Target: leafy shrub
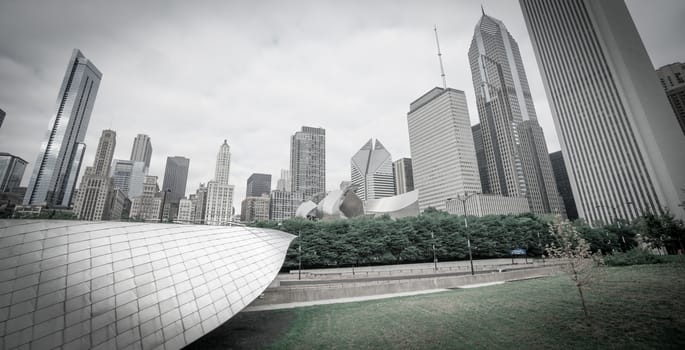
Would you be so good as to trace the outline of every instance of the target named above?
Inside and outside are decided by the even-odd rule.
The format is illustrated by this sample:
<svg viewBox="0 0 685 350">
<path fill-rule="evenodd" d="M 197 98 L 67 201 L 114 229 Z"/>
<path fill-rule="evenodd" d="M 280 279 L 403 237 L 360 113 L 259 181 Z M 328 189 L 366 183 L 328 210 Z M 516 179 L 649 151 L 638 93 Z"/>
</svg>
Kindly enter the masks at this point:
<svg viewBox="0 0 685 350">
<path fill-rule="evenodd" d="M 647 251 L 638 248 L 634 248 L 626 252 L 618 252 L 604 257 L 604 262 L 610 266 L 625 266 L 647 264 L 655 264 L 669 262 L 664 257 L 651 254 Z"/>
</svg>

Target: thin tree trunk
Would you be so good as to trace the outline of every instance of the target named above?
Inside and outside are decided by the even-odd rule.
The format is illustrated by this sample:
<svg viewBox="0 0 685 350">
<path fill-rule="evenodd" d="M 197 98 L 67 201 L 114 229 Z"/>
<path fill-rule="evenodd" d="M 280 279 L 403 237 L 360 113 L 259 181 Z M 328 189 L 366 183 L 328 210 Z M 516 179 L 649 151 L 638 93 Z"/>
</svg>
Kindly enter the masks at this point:
<svg viewBox="0 0 685 350">
<path fill-rule="evenodd" d="M 575 265 L 572 261 L 571 266 L 573 273 L 573 278 L 575 283 L 578 290 L 581 301 L 582 306 L 586 320 L 586 321 L 589 325 L 589 317 L 582 290 L 581 283 L 579 282 L 579 278 L 578 273 L 575 267 Z"/>
</svg>

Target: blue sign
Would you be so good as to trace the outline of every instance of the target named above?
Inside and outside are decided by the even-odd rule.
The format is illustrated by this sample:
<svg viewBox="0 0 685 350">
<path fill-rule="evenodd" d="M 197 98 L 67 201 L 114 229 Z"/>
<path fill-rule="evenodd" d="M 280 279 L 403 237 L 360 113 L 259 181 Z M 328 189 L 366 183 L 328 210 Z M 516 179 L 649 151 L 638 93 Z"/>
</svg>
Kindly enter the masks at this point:
<svg viewBox="0 0 685 350">
<path fill-rule="evenodd" d="M 510 251 L 510 255 L 526 255 L 526 249 L 521 248 L 517 248 Z"/>
</svg>

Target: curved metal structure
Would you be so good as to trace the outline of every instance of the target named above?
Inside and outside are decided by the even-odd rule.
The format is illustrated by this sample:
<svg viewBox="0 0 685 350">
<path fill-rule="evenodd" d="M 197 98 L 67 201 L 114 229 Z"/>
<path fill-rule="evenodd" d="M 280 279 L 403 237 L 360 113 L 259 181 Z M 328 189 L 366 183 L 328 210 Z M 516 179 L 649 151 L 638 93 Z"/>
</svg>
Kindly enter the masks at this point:
<svg viewBox="0 0 685 350">
<path fill-rule="evenodd" d="M 365 211 L 366 214 L 375 216 L 388 215 L 393 218 L 399 218 L 419 215 L 418 194 L 418 189 L 395 196 L 369 200 L 365 202 L 366 206 Z"/>
<path fill-rule="evenodd" d="M 294 236 L 275 230 L 241 227 L 43 220 L 0 220 L 0 348 L 8 349 L 85 348 L 105 348 L 180 349 L 228 320 L 260 295 L 276 276 L 284 260 L 287 249 Z"/>
</svg>

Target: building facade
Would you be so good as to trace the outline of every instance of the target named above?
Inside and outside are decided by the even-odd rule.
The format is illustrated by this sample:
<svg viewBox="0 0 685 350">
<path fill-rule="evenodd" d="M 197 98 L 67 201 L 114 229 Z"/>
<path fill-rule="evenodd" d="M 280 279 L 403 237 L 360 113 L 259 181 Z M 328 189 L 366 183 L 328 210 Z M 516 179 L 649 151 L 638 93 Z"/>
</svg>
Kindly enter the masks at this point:
<svg viewBox="0 0 685 350">
<path fill-rule="evenodd" d="M 563 155 L 561 151 L 551 153 L 549 155 L 555 178 L 558 191 L 563 201 L 567 217 L 570 220 L 575 220 L 578 218 L 578 214 L 572 192 L 571 185 L 565 165 Z"/>
<path fill-rule="evenodd" d="M 684 135 L 685 135 L 685 64 L 678 62 L 660 68 L 656 71 L 661 84 L 665 91 L 674 113 Z"/>
<path fill-rule="evenodd" d="M 5 152 L 0 152 L 0 192 L 12 192 L 14 189 L 19 187 L 26 168 L 27 162 L 21 158 Z"/>
<path fill-rule="evenodd" d="M 316 128 L 303 126 L 302 129 L 291 136 L 290 172 L 292 191 L 304 193 L 305 197 L 310 197 L 315 194 L 325 192 L 326 187 L 326 165 L 325 158 L 326 154 L 325 141 L 325 129 L 321 128 Z"/>
<path fill-rule="evenodd" d="M 467 199 L 463 204 L 462 201 L 453 198 L 446 200 L 446 211 L 451 214 L 456 215 L 464 215 L 464 204 L 466 209 L 466 214 L 480 217 L 488 215 L 498 215 L 521 214 L 530 212 L 528 198 L 521 196 L 516 197 L 491 194 L 475 194 Z"/>
<path fill-rule="evenodd" d="M 292 187 L 291 182 L 290 171 L 287 169 L 281 169 L 281 173 L 280 177 L 277 181 L 277 183 L 276 190 L 281 191 L 291 191 Z"/>
<path fill-rule="evenodd" d="M 143 191 L 143 185 L 145 180 L 146 172 L 145 163 L 141 161 L 121 160 L 113 160 L 111 174 L 113 187 L 121 189 L 128 198 L 133 198 L 142 195 Z"/>
<path fill-rule="evenodd" d="M 130 160 L 133 161 L 140 161 L 144 163 L 145 169 L 146 176 L 148 171 L 149 170 L 152 152 L 151 140 L 149 136 L 144 134 L 138 134 L 134 140 Z"/>
<path fill-rule="evenodd" d="M 243 200 L 241 204 L 241 221 L 246 223 L 251 222 L 263 220 L 269 220 L 270 204 L 270 195 L 263 195 L 259 197 L 248 197 Z"/>
<path fill-rule="evenodd" d="M 163 182 L 162 189 L 166 194 L 165 202 L 165 206 L 169 206 L 169 212 L 165 208 L 165 212 L 171 213 L 173 219 L 177 211 L 180 199 L 185 197 L 185 195 L 190 159 L 180 156 L 174 156 L 172 157 L 167 157 Z"/>
<path fill-rule="evenodd" d="M 207 204 L 207 197 L 208 189 L 205 184 L 201 183 L 194 196 L 192 194 L 190 198 L 193 202 L 193 207 L 194 213 L 193 215 L 194 219 L 193 224 L 205 224 L 205 220 Z"/>
<path fill-rule="evenodd" d="M 230 152 L 230 148 L 225 139 L 217 155 L 215 172 L 215 176 L 213 180 L 209 181 L 208 185 L 207 202 L 205 219 L 205 223 L 209 225 L 227 225 L 232 219 L 232 210 L 234 190 L 234 186 L 229 183 L 230 161 L 231 156 Z"/>
<path fill-rule="evenodd" d="M 287 219 L 294 217 L 298 207 L 306 200 L 302 193 L 296 192 L 277 190 L 273 190 L 270 195 L 269 214 L 269 219 L 280 222 Z"/>
<path fill-rule="evenodd" d="M 564 158 L 579 216 L 592 224 L 612 222 L 617 219 L 631 220 L 645 212 L 657 213 L 667 208 L 678 217 L 683 218 L 683 210 L 678 206 L 685 198 L 681 189 L 685 186 L 685 165 L 682 152 L 685 148 L 685 139 L 655 73 L 651 62 L 624 2 L 620 0 L 593 1 L 577 0 L 554 2 L 539 0 L 519 0 L 540 68 Z"/>
<path fill-rule="evenodd" d="M 195 195 L 190 195 L 190 199 L 183 198 L 179 201 L 179 205 L 177 217 L 175 221 L 178 223 L 191 224 L 195 222 L 195 210 L 194 206 L 195 200 Z"/>
<path fill-rule="evenodd" d="M 414 190 L 413 173 L 412 166 L 412 162 L 411 158 L 401 158 L 393 162 L 393 174 L 395 185 L 395 190 L 396 194 L 401 194 L 412 191 Z"/>
<path fill-rule="evenodd" d="M 373 145 L 373 140 L 371 139 L 351 158 L 351 184 L 357 187 L 355 192 L 360 199 L 364 201 L 370 199 L 378 199 L 395 195 L 395 187 L 391 155 L 378 139 Z"/>
<path fill-rule="evenodd" d="M 35 205 L 55 207 L 69 207 L 72 202 L 73 192 L 78 178 L 85 149 L 84 139 L 102 75 L 92 62 L 85 58 L 78 49 L 74 49 L 71 57 L 54 107 L 55 113 L 50 120 L 48 130 L 46 134 L 46 141 L 42 142 L 39 154 L 34 165 L 24 200 L 24 205 Z"/>
<path fill-rule="evenodd" d="M 478 169 L 481 182 L 482 192 L 480 193 L 491 193 L 489 180 L 488 173 L 488 169 L 487 160 L 485 154 L 485 150 L 482 136 L 481 123 L 472 126 L 472 133 L 474 141 L 474 146 L 476 153 L 476 157 L 478 165 Z"/>
<path fill-rule="evenodd" d="M 271 191 L 271 174 L 266 174 L 254 173 L 248 178 L 246 186 L 246 197 L 259 197 L 265 194 L 268 196 Z"/>
<path fill-rule="evenodd" d="M 107 210 L 104 216 L 104 220 L 112 220 L 117 221 L 123 219 L 127 219 L 131 208 L 131 202 L 126 195 L 121 189 L 117 188 L 112 188 L 109 193 L 108 200 Z"/>
<path fill-rule="evenodd" d="M 467 193 L 480 192 L 481 187 L 465 95 L 463 91 L 447 88 L 436 87 L 431 90 L 410 104 L 410 110 L 407 115 L 411 156 L 412 160 L 414 186 L 419 192 L 419 206 L 421 211 L 431 207 L 441 210 L 445 210 L 445 199 Z"/>
<path fill-rule="evenodd" d="M 1 109 L 0 110 L 0 128 L 1 128 L 5 118 L 6 114 L 6 112 Z"/>
<path fill-rule="evenodd" d="M 112 187 L 110 175 L 110 167 L 116 145 L 116 133 L 112 130 L 103 130 L 96 152 L 95 159 L 92 167 L 87 167 L 79 187 L 74 204 L 73 210 L 78 219 L 82 220 L 95 221 L 106 220 L 110 217 L 109 210 L 109 206 L 110 202 L 109 198 Z"/>
<path fill-rule="evenodd" d="M 476 142 L 485 158 L 485 168 L 479 162 L 479 168 L 486 170 L 484 192 L 506 196 L 524 196 L 528 198 L 532 213 L 550 213 L 563 215 L 563 206 L 556 189 L 543 132 L 538 122 L 526 75 L 517 43 L 502 22 L 483 13 L 475 29 L 469 52 L 469 59 L 480 121 L 480 125 L 477 129 L 481 138 Z"/>
<path fill-rule="evenodd" d="M 142 221 L 154 222 L 159 221 L 161 213 L 162 198 L 159 189 L 157 176 L 146 176 L 145 178 L 142 195 L 131 199 L 131 208 L 129 218 Z"/>
</svg>

